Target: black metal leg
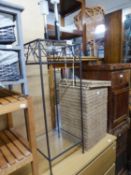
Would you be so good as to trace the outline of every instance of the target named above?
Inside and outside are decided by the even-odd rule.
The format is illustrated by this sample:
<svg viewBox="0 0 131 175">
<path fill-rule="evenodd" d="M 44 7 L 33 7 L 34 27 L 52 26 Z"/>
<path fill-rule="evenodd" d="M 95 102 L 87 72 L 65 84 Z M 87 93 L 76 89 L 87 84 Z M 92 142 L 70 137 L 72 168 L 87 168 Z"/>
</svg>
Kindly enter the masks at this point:
<svg viewBox="0 0 131 175">
<path fill-rule="evenodd" d="M 42 58 L 40 45 L 38 46 L 39 48 L 39 58 L 40 68 L 40 72 L 41 86 L 42 100 L 43 107 L 44 117 L 45 127 L 45 131 L 47 143 L 47 148 L 49 160 L 48 159 L 49 163 L 50 175 L 53 175 L 52 167 L 51 156 L 50 145 L 49 141 L 48 128 L 47 117 L 46 108 L 45 95 L 44 86 L 43 73 Z"/>
<path fill-rule="evenodd" d="M 58 100 L 57 86 L 57 82 L 56 73 L 56 69 L 54 65 L 54 75 L 55 89 L 55 98 L 56 112 L 56 116 L 57 122 L 56 120 L 57 124 L 58 135 L 60 138 L 60 131 L 59 118 L 59 113 L 58 102 L 59 98 Z"/>
</svg>

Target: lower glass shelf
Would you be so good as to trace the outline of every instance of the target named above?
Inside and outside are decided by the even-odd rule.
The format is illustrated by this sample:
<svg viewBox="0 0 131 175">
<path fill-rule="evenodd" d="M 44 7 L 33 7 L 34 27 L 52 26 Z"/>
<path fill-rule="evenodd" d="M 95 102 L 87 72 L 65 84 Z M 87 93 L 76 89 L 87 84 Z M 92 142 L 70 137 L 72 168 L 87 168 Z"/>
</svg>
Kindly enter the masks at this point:
<svg viewBox="0 0 131 175">
<path fill-rule="evenodd" d="M 60 136 L 59 136 L 57 131 L 55 130 L 53 130 L 48 133 L 49 137 L 50 147 L 50 156 L 49 158 L 48 152 L 46 139 L 46 135 L 44 134 L 38 137 L 37 140 L 37 147 L 38 149 L 44 157 L 45 157 L 49 160 L 54 160 L 60 156 L 65 155 L 63 154 L 70 150 L 76 147 L 79 147 L 81 143 L 81 139 L 78 138 L 70 134 L 62 129 L 60 131 Z"/>
</svg>

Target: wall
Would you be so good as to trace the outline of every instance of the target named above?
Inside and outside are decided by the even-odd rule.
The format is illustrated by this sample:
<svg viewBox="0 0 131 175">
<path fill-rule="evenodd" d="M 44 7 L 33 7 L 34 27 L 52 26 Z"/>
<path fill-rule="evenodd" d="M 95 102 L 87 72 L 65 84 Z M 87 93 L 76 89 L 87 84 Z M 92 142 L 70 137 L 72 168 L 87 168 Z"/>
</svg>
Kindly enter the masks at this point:
<svg viewBox="0 0 131 175">
<path fill-rule="evenodd" d="M 39 10 L 38 1 L 36 0 L 8 0 L 9 2 L 16 3 L 19 5 L 22 5 L 25 9 L 23 13 L 22 14 L 23 29 L 24 35 L 24 42 L 27 42 L 33 40 L 37 38 L 43 38 L 43 32 L 44 34 L 43 27 L 44 29 L 43 24 L 43 19 L 42 15 L 41 15 Z"/>
</svg>

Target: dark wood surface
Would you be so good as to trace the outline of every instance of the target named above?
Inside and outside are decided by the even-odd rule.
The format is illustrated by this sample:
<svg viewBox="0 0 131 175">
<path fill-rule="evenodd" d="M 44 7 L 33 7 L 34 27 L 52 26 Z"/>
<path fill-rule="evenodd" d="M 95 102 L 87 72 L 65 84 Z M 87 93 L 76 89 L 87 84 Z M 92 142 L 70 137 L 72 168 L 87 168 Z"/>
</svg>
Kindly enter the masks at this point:
<svg viewBox="0 0 131 175">
<path fill-rule="evenodd" d="M 83 68 L 83 78 L 86 79 L 103 80 L 107 80 L 111 81 L 111 86 L 109 89 L 108 109 L 108 129 L 111 130 L 118 125 L 124 120 L 128 117 L 128 103 L 129 91 L 130 73 L 130 64 L 117 64 L 115 65 L 111 64 L 103 65 L 105 64 L 101 65 L 92 65 L 84 67 Z"/>
<path fill-rule="evenodd" d="M 97 65 L 89 66 L 89 64 L 87 68 L 87 65 L 84 66 L 83 64 L 83 67 L 86 71 L 87 69 L 88 68 L 88 70 L 93 71 L 114 71 L 129 69 L 131 68 L 131 64 L 130 63 L 126 64 L 128 63 L 123 64 L 125 63 L 121 63 L 117 64 L 105 64 Z"/>
<path fill-rule="evenodd" d="M 105 63 L 120 63 L 122 61 L 123 57 L 122 46 L 123 48 L 122 40 L 123 42 L 122 29 L 122 10 L 118 10 L 120 11 L 116 11 L 112 13 L 106 15 L 105 18 L 106 29 L 107 29 L 105 37 Z"/>
<path fill-rule="evenodd" d="M 109 132 L 117 136 L 117 156 L 116 167 L 117 174 L 118 174 L 125 171 L 127 166 L 127 138 L 129 126 L 128 117 L 128 104 L 129 94 L 130 74 L 130 69 L 131 65 L 129 64 L 114 64 L 116 65 L 110 64 L 103 65 L 105 64 L 101 65 L 92 65 L 83 67 L 83 77 L 84 79 L 103 80 L 110 80 L 111 82 L 111 86 L 108 91 L 108 132 Z"/>
<path fill-rule="evenodd" d="M 67 39 L 71 39 L 79 37 L 83 36 L 82 35 L 82 31 L 76 30 L 72 31 L 74 32 L 64 32 L 66 31 L 62 32 L 61 31 L 60 37 L 62 40 Z M 56 39 L 55 30 L 53 25 L 48 24 L 48 31 L 49 39 Z"/>
<path fill-rule="evenodd" d="M 81 2 L 76 0 L 60 0 L 60 4 L 58 8 L 59 10 L 59 12 L 61 16 L 65 16 L 70 14 L 80 9 L 81 7 Z M 54 8 L 52 4 L 51 5 L 50 0 L 49 1 L 49 10 L 52 12 L 54 12 Z"/>
<path fill-rule="evenodd" d="M 128 132 L 128 145 L 127 143 L 128 149 L 127 155 L 128 159 L 128 168 L 130 175 L 131 175 L 131 125 L 130 128 Z M 131 111 L 130 113 L 130 118 L 131 116 Z"/>
<path fill-rule="evenodd" d="M 128 153 L 127 151 L 128 155 L 127 153 L 128 157 L 128 165 L 129 175 L 131 175 L 131 122 L 130 124 L 130 128 L 128 132 Z M 129 103 L 129 114 L 131 120 L 131 88 L 130 90 Z"/>
<path fill-rule="evenodd" d="M 130 122 L 127 121 L 123 122 L 117 127 L 113 130 L 112 129 L 112 134 L 116 135 L 117 137 L 117 151 L 116 166 L 116 175 L 123 175 L 126 171 L 127 173 L 127 140 L 129 127 L 129 123 Z"/>
</svg>

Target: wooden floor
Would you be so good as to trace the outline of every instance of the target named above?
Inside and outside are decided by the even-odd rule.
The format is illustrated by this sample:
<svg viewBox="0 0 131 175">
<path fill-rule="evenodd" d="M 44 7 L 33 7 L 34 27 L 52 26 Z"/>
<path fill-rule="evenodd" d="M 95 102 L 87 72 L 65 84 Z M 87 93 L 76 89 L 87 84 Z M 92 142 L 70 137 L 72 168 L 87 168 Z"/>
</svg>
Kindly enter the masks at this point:
<svg viewBox="0 0 131 175">
<path fill-rule="evenodd" d="M 60 161 L 59 163 L 55 162 L 53 163 L 56 164 L 53 168 L 54 175 L 74 175 L 86 166 L 95 158 L 96 158 L 96 154 L 97 156 L 101 153 L 110 145 L 114 142 L 116 138 L 113 136 L 108 135 L 104 138 L 96 145 L 91 149 L 83 154 L 82 155 L 81 150 L 80 148 L 74 151 L 72 152 L 74 153 L 69 153 L 72 155 L 67 157 L 62 161 L 58 160 L 56 161 Z M 50 175 L 49 171 L 48 170 L 48 163 L 38 152 L 39 162 L 39 175 Z M 31 167 L 29 166 L 27 166 L 19 170 L 12 174 L 10 175 L 32 175 L 31 171 Z"/>
</svg>

